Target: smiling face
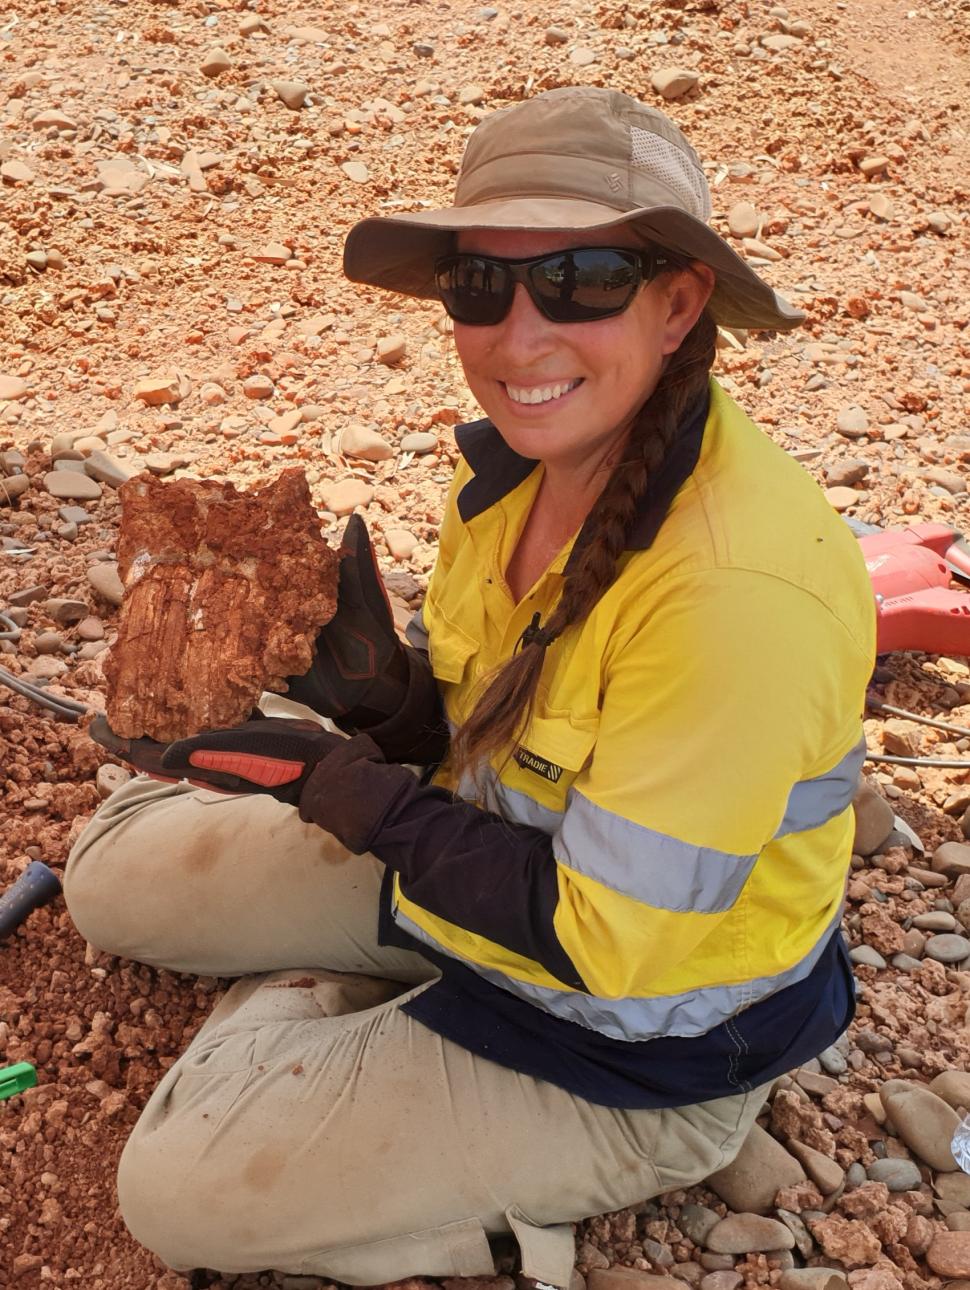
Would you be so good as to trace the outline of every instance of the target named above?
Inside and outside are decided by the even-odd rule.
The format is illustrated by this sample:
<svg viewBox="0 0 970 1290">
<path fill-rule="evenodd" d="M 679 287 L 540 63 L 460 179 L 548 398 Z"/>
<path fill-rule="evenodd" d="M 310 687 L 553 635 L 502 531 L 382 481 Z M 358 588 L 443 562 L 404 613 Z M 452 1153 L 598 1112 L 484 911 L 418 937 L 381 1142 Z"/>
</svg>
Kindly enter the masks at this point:
<svg viewBox="0 0 970 1290">
<path fill-rule="evenodd" d="M 521 284 L 516 285 L 513 303 L 506 317 L 493 327 L 454 323 L 455 341 L 469 388 L 508 444 L 520 455 L 571 471 L 614 461 L 626 440 L 633 416 L 656 388 L 665 355 L 675 351 L 702 311 L 713 284 L 713 273 L 701 264 L 695 270 L 664 274 L 641 288 L 625 312 L 593 322 L 558 324 L 542 316 Z M 458 250 L 503 258 L 524 258 L 581 246 L 604 245 L 642 249 L 643 241 L 628 227 L 608 231 L 548 231 L 473 230 L 459 234 Z"/>
</svg>

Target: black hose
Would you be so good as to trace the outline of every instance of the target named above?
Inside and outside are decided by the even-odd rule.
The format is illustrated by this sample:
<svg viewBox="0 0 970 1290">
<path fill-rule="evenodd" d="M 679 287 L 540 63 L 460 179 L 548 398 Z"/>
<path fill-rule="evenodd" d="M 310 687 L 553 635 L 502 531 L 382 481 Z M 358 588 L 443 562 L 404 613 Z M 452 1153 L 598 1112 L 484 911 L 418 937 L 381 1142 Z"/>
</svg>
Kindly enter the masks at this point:
<svg viewBox="0 0 970 1290">
<path fill-rule="evenodd" d="M 66 697 L 47 694 L 43 689 L 28 682 L 0 667 L 0 684 L 4 685 L 42 707 L 49 710 L 65 721 L 76 722 L 79 717 L 94 711 L 90 706 L 79 703 Z"/>
</svg>

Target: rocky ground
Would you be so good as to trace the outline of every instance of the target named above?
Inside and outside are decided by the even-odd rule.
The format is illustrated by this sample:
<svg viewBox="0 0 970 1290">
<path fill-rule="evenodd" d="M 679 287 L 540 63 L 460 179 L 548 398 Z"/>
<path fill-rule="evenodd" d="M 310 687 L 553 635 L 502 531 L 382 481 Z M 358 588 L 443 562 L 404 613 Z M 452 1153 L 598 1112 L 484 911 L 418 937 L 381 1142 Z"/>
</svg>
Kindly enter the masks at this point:
<svg viewBox="0 0 970 1290">
<path fill-rule="evenodd" d="M 889 526 L 933 519 L 970 528 L 967 181 L 970 15 L 965 0 L 793 0 L 793 8 L 732 0 L 522 4 L 382 3 L 93 0 L 81 6 L 25 0 L 0 18 L 0 613 L 2 664 L 13 674 L 98 707 L 121 588 L 114 563 L 119 483 L 139 470 L 248 483 L 301 463 L 331 538 L 355 508 L 365 515 L 392 587 L 414 603 L 432 564 L 444 492 L 456 457 L 451 425 L 471 413 L 441 309 L 354 288 L 340 277 L 341 240 L 356 217 L 445 199 L 467 134 L 486 111 L 545 88 L 577 82 L 608 84 L 669 107 L 706 160 L 718 228 L 809 316 L 795 335 L 723 335 L 719 378 L 776 440 L 800 459 L 847 516 Z M 676 1280 L 707 1290 L 776 1285 L 789 1290 L 917 1290 L 970 1283 L 970 1183 L 948 1151 L 958 1110 L 970 1105 L 967 1016 L 970 999 L 970 786 L 965 768 L 875 763 L 858 804 L 859 829 L 845 923 L 862 991 L 858 1017 L 847 1036 L 816 1062 L 780 1080 L 740 1161 L 708 1184 L 584 1223 L 577 1235 L 577 1274 L 594 1290 L 676 1290 Z M 40 1086 L 0 1105 L 0 1280 L 19 1289 L 183 1290 L 187 1285 L 131 1241 L 116 1214 L 112 1169 L 139 1107 L 207 1014 L 219 985 L 102 957 L 80 940 L 60 902 L 36 913 L 0 952 L 0 1062 L 31 1061 Z M 71 840 L 122 776 L 74 726 L 0 688 L 0 881 L 10 884 L 33 858 L 61 870 Z M 970 747 L 970 672 L 965 658 L 912 653 L 883 659 L 874 690 L 883 702 L 958 726 L 951 732 L 874 710 L 865 724 L 871 751 L 959 760 Z M 268 1273 L 198 1284 L 316 1286 L 320 1282 Z"/>
</svg>

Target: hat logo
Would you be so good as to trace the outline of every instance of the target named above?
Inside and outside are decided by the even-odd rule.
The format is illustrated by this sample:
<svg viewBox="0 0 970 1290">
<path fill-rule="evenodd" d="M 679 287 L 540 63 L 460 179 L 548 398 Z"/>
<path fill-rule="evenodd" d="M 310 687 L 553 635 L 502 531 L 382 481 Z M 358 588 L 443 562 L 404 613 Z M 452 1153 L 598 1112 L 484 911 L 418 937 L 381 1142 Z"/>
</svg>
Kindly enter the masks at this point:
<svg viewBox="0 0 970 1290">
<path fill-rule="evenodd" d="M 613 192 L 617 192 L 621 189 L 622 181 L 620 175 L 616 172 L 612 172 L 606 176 L 607 182 L 610 188 Z"/>
</svg>

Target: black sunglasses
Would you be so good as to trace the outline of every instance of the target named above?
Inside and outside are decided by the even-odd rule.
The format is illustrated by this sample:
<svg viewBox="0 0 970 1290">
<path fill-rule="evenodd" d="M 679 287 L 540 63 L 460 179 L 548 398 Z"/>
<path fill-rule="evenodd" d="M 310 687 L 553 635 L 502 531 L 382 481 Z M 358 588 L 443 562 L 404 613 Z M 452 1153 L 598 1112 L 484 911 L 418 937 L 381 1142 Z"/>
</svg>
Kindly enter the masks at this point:
<svg viewBox="0 0 970 1290">
<path fill-rule="evenodd" d="M 440 258 L 435 264 L 435 284 L 449 317 L 466 325 L 487 326 L 498 324 L 511 308 L 516 283 L 522 283 L 539 311 L 552 322 L 563 323 L 594 321 L 616 315 L 628 308 L 641 284 L 650 281 L 666 267 L 680 267 L 681 262 L 660 249 L 638 250 L 605 246 L 576 248 L 530 258 L 506 259 L 468 253 L 457 253 Z"/>
</svg>

